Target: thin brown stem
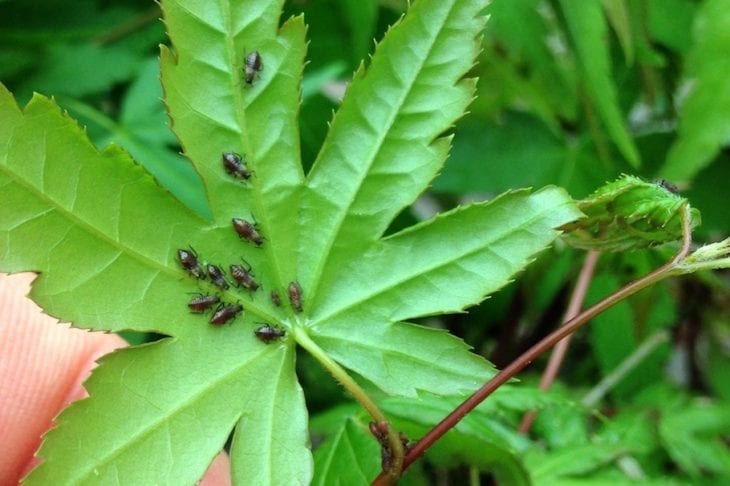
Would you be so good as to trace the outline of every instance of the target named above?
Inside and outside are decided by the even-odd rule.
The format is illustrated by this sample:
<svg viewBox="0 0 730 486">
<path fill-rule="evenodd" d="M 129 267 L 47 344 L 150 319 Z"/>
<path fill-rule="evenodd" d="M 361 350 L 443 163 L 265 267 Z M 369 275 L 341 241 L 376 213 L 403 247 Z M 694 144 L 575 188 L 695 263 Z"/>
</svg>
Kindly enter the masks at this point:
<svg viewBox="0 0 730 486">
<path fill-rule="evenodd" d="M 150 23 L 159 19 L 161 12 L 159 7 L 155 6 L 144 11 L 127 21 L 115 27 L 109 31 L 95 38 L 95 42 L 100 45 L 110 44 L 136 31 L 141 29 Z"/>
<path fill-rule="evenodd" d="M 643 277 L 627 285 L 583 312 L 533 346 L 495 376 L 461 404 L 408 450 L 404 460 L 402 470 L 404 471 L 432 445 L 462 419 L 502 385 L 512 378 L 543 353 L 565 337 L 570 335 L 602 312 L 632 295 L 674 274 L 675 265 L 688 255 L 691 245 L 691 221 L 689 207 L 685 203 L 682 216 L 683 244 L 678 254 L 669 262 Z M 393 478 L 383 471 L 374 481 L 373 485 L 388 485 Z"/>
<path fill-rule="evenodd" d="M 598 251 L 592 250 L 587 253 L 562 322 L 565 323 L 576 317 L 579 313 L 585 299 L 585 296 L 594 272 L 599 255 Z M 558 373 L 565 355 L 569 346 L 571 336 L 570 335 L 557 343 L 551 355 L 547 366 L 541 378 L 539 388 L 544 391 L 550 388 Z M 525 434 L 529 431 L 537 415 L 537 411 L 529 411 L 524 415 L 519 427 L 519 432 Z"/>
<path fill-rule="evenodd" d="M 679 252 L 671 262 L 673 264 L 679 263 L 682 260 L 691 252 L 692 236 L 691 230 L 692 226 L 691 213 L 689 204 L 685 203 L 682 207 L 683 214 L 682 215 L 682 220 L 683 241 L 682 246 Z"/>
</svg>

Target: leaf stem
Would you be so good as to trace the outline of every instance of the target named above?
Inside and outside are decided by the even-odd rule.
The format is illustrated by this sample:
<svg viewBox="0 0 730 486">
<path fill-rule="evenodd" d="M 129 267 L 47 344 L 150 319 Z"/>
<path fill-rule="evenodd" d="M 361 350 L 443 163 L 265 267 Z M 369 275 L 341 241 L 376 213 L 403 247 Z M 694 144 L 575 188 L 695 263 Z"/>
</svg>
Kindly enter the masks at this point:
<svg viewBox="0 0 730 486">
<path fill-rule="evenodd" d="M 507 382 L 543 353 L 590 321 L 597 315 L 639 291 L 676 274 L 676 267 L 689 253 L 691 245 L 691 216 L 688 204 L 683 204 L 682 211 L 683 244 L 679 252 L 672 260 L 645 276 L 625 286 L 575 317 L 533 346 L 495 376 L 461 404 L 408 450 L 403 465 L 404 471 L 433 444 L 503 384 Z M 382 473 L 371 484 L 382 485 L 386 484 L 386 476 Z"/>
<path fill-rule="evenodd" d="M 569 304 L 562 321 L 564 324 L 578 315 L 585 299 L 586 293 L 593 275 L 600 252 L 593 250 L 587 253 L 574 289 L 570 298 Z M 549 359 L 548 363 L 540 381 L 539 388 L 544 391 L 549 389 L 558 373 L 563 360 L 569 346 L 571 336 L 568 336 L 557 343 Z M 536 411 L 533 410 L 526 413 L 523 417 L 518 430 L 521 434 L 526 434 L 532 425 L 537 415 Z"/>
<path fill-rule="evenodd" d="M 611 373 L 606 376 L 597 384 L 581 399 L 581 403 L 588 407 L 594 407 L 602 397 L 617 384 L 659 346 L 665 343 L 669 340 L 669 334 L 664 328 L 649 337 L 632 353 L 621 362 Z"/>
<path fill-rule="evenodd" d="M 402 473 L 405 453 L 404 447 L 397 431 L 392 428 L 385 415 L 370 397 L 348 373 L 310 338 L 302 326 L 292 326 L 292 333 L 297 343 L 319 361 L 368 413 L 375 423 L 388 424 L 387 428 L 388 446 L 390 450 L 391 460 L 387 474 L 383 479 L 387 481 L 380 484 L 394 484 Z"/>
</svg>

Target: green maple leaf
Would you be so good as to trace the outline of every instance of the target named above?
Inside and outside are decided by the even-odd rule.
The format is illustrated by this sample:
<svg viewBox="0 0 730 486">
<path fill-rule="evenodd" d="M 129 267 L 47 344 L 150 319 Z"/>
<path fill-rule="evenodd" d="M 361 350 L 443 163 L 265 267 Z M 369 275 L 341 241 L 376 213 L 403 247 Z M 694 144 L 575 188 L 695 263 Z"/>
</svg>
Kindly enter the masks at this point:
<svg viewBox="0 0 730 486">
<path fill-rule="evenodd" d="M 230 455 L 236 484 L 288 484 L 309 482 L 313 467 L 307 432 L 307 411 L 294 368 L 297 343 L 320 360 L 334 360 L 389 394 L 415 398 L 420 390 L 445 395 L 472 390 L 493 374 L 492 366 L 448 333 L 406 323 L 407 319 L 463 310 L 504 285 L 560 233 L 554 229 L 581 215 L 564 190 L 512 191 L 493 200 L 461 207 L 388 237 L 382 237 L 391 220 L 426 188 L 446 160 L 451 138 L 442 135 L 464 111 L 473 96 L 475 80 L 462 78 L 475 59 L 486 0 L 419 0 L 380 43 L 369 67 L 358 69 L 312 170 L 305 176 L 300 160 L 297 114 L 305 48 L 305 24 L 300 16 L 278 25 L 282 1 L 258 0 L 226 3 L 161 2 L 173 48 L 161 48 L 162 80 L 173 129 L 204 184 L 212 216 L 208 221 L 176 200 L 116 146 L 97 152 L 80 128 L 50 100 L 37 94 L 22 111 L 4 87 L 0 87 L 0 268 L 5 271 L 39 271 L 31 296 L 49 313 L 80 327 L 108 331 L 152 331 L 169 336 L 152 344 L 121 350 L 103 358 L 86 385 L 90 397 L 66 409 L 38 452 L 44 461 L 27 479 L 27 484 L 123 484 L 192 483 L 198 479 L 235 429 Z M 220 291 L 209 280 L 196 280 L 180 266 L 176 252 L 191 246 L 202 260 L 227 268 L 245 258 L 262 288 L 254 292 L 234 287 Z M 227 304 L 239 303 L 246 310 L 228 325 L 210 326 L 207 315 L 190 314 L 186 305 L 195 292 L 217 294 Z M 222 152 L 244 153 L 253 174 L 247 182 L 227 175 L 221 163 Z M 260 248 L 238 237 L 230 224 L 233 217 L 254 221 L 264 238 Z M 264 65 L 248 85 L 243 78 L 244 56 L 258 50 Z M 266 344 L 253 333 L 264 321 L 286 332 L 282 338 Z M 298 281 L 303 293 L 302 313 L 288 301 L 289 283 Z M 268 297 L 271 290 L 279 293 L 281 307 Z"/>
</svg>

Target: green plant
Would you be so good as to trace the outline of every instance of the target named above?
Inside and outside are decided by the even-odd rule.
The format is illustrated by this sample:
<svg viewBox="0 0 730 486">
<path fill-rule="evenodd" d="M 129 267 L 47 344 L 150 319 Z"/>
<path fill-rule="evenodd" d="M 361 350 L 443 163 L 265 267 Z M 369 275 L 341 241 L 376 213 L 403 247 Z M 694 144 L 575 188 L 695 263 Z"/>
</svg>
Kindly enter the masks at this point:
<svg viewBox="0 0 730 486">
<path fill-rule="evenodd" d="M 7 210 L 0 215 L 2 269 L 41 271 L 32 296 L 50 313 L 83 328 L 160 333 L 166 338 L 107 356 L 87 384 L 91 397 L 68 408 L 39 453 L 46 461 L 26 481 L 109 482 L 115 477 L 141 484 L 165 481 L 171 468 L 178 482 L 195 482 L 235 428 L 230 452 L 235 481 L 249 484 L 286 484 L 311 480 L 323 485 L 332 480 L 370 481 L 380 468 L 380 453 L 393 476 L 400 474 L 404 450 L 396 430 L 417 438 L 457 404 L 462 395 L 495 375 L 492 366 L 449 333 L 407 322 L 419 317 L 462 311 L 505 285 L 559 235 L 557 228 L 571 229 L 584 245 L 593 246 L 600 231 L 580 233 L 592 225 L 641 213 L 641 235 L 650 243 L 676 239 L 692 222 L 686 200 L 640 180 L 623 180 L 578 205 L 591 217 L 568 227 L 582 214 L 564 189 L 514 190 L 488 201 L 461 206 L 403 230 L 388 230 L 394 220 L 428 185 L 444 164 L 452 139 L 447 133 L 474 96 L 475 80 L 462 78 L 475 59 L 487 1 L 418 1 L 380 43 L 369 65 L 359 67 L 310 172 L 302 168 L 297 119 L 305 46 L 304 19 L 294 16 L 279 26 L 281 1 L 258 1 L 196 9 L 185 1 L 161 3 L 172 47 L 161 49 L 162 80 L 172 127 L 204 185 L 208 207 L 191 210 L 162 189 L 118 147 L 95 150 L 75 123 L 49 99 L 36 95 L 22 112 L 4 87 L 0 93 L 0 185 Z M 516 434 L 504 430 L 488 415 L 570 403 L 565 397 L 502 387 L 503 400 L 475 412 L 437 444 L 437 461 L 450 465 L 463 459 L 508 481 L 528 483 L 532 474 L 554 477 L 556 471 L 527 470 L 514 453 L 528 447 Z M 332 374 L 366 410 L 343 408 L 313 420 L 312 430 L 330 437 L 312 456 L 308 448 L 307 407 L 294 369 L 298 345 Z M 200 259 L 227 267 L 245 258 L 262 290 L 219 289 L 188 274 L 176 259 L 178 249 L 196 249 Z M 188 313 L 190 292 L 219 293 L 226 304 L 241 303 L 245 312 L 223 327 L 210 326 L 205 317 Z M 253 175 L 248 179 L 232 178 L 220 163 L 223 152 L 241 152 Z M 255 221 L 264 241 L 259 247 L 238 237 L 231 225 L 232 217 Z M 242 76 L 245 55 L 260 51 L 264 66 L 248 86 Z M 720 266 L 727 248 L 719 246 L 711 256 L 694 255 L 695 265 Z M 266 344 L 255 337 L 263 321 L 286 333 Z M 636 159 L 619 125 L 610 131 L 629 160 Z M 624 448 L 615 446 L 592 452 L 598 463 L 617 456 Z M 301 313 L 286 295 L 295 281 L 304 295 Z M 641 197 L 611 204 L 627 188 Z M 281 308 L 268 298 L 271 290 L 279 293 Z M 372 420 L 379 444 L 367 430 Z M 572 404 L 578 417 L 587 411 Z M 596 199 L 600 210 L 589 212 Z"/>
<path fill-rule="evenodd" d="M 492 371 L 449 334 L 400 322 L 413 317 L 461 309 L 499 287 L 558 234 L 552 229 L 579 216 L 566 194 L 556 189 L 508 194 L 488 203 L 461 208 L 385 239 L 380 238 L 394 216 L 420 193 L 444 161 L 450 138 L 438 138 L 462 113 L 473 93 L 473 81 L 458 81 L 473 60 L 483 3 L 420 2 L 382 44 L 367 71 L 360 69 L 334 122 L 317 162 L 305 181 L 299 160 L 296 126 L 298 88 L 304 53 L 304 24 L 299 16 L 278 27 L 278 10 L 269 2 L 216 12 L 170 2 L 162 5 L 175 52 L 162 48 L 162 80 L 175 131 L 206 186 L 213 221 L 202 220 L 163 191 L 118 148 L 96 153 L 78 128 L 48 100 L 37 95 L 21 114 L 5 90 L 2 103 L 7 165 L 5 195 L 15 210 L 4 215 L 6 270 L 35 269 L 44 274 L 34 287 L 34 298 L 51 313 L 84 328 L 159 332 L 171 338 L 107 357 L 87 385 L 92 397 L 65 411 L 40 453 L 46 460 L 28 482 L 50 479 L 72 482 L 117 475 L 144 483 L 160 481 L 160 446 L 180 448 L 168 457 L 180 481 L 194 481 L 223 445 L 233 425 L 238 425 L 231 451 L 235 476 L 250 482 L 281 484 L 309 478 L 312 463 L 306 445 L 306 408 L 293 370 L 295 343 L 312 353 L 379 421 L 386 420 L 370 398 L 340 366 L 351 369 L 389 393 L 414 397 L 418 389 L 446 395 L 469 390 Z M 218 292 L 211 284 L 189 277 L 174 257 L 177 250 L 191 246 L 210 262 L 233 264 L 244 254 L 264 288 L 285 293 L 289 282 L 301 283 L 304 313 L 273 305 L 263 292 L 220 291 L 224 302 L 242 302 L 246 313 L 232 325 L 218 329 L 187 310 L 189 292 Z M 224 173 L 220 154 L 231 150 L 244 153 L 255 175 L 245 183 Z M 255 218 L 266 240 L 260 249 L 239 240 L 231 227 L 231 217 Z M 241 79 L 245 49 L 258 49 L 266 66 L 250 88 Z M 274 345 L 264 345 L 252 333 L 258 320 L 285 328 L 287 337 Z M 71 451 L 66 444 L 76 436 L 83 449 Z M 435 355 L 441 357 L 437 368 L 422 366 Z"/>
</svg>

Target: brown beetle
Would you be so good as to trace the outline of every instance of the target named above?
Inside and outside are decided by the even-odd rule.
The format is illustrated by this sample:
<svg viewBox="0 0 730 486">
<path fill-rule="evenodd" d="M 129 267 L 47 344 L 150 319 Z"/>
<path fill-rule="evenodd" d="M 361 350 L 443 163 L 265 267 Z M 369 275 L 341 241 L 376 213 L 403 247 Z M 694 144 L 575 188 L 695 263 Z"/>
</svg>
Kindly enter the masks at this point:
<svg viewBox="0 0 730 486">
<path fill-rule="evenodd" d="M 232 152 L 224 152 L 222 155 L 222 163 L 227 173 L 237 178 L 241 178 L 246 180 L 250 178 L 251 174 L 242 158 L 239 154 Z"/>
<path fill-rule="evenodd" d="M 210 323 L 214 325 L 222 325 L 233 319 L 240 313 L 243 311 L 243 307 L 239 304 L 228 305 L 224 305 L 221 303 L 216 309 L 216 310 L 209 320 Z"/>
<path fill-rule="evenodd" d="M 207 272 L 213 283 L 217 286 L 223 290 L 229 289 L 229 285 L 225 278 L 223 271 L 217 266 L 212 264 L 207 264 Z"/>
<path fill-rule="evenodd" d="M 295 312 L 301 313 L 303 308 L 302 305 L 302 289 L 297 281 L 291 281 L 288 286 L 288 293 L 291 305 Z"/>
<path fill-rule="evenodd" d="M 237 281 L 240 286 L 242 286 L 248 290 L 255 292 L 259 288 L 259 284 L 255 280 L 251 271 L 250 265 L 248 268 L 244 268 L 242 265 L 232 264 L 230 267 L 230 272 L 232 277 Z"/>
<path fill-rule="evenodd" d="M 232 218 L 232 224 L 235 231 L 241 238 L 246 240 L 258 247 L 263 244 L 263 239 L 255 225 L 241 218 Z"/>
<path fill-rule="evenodd" d="M 285 335 L 285 331 L 281 329 L 271 326 L 270 324 L 264 323 L 264 325 L 256 329 L 254 333 L 258 339 L 267 344 L 268 344 L 283 337 Z"/>
<path fill-rule="evenodd" d="M 178 259 L 182 267 L 193 276 L 199 279 L 205 279 L 205 273 L 198 260 L 198 254 L 191 246 L 189 250 L 179 249 L 177 251 Z"/>
<path fill-rule="evenodd" d="M 254 50 L 246 55 L 244 59 L 244 79 L 247 85 L 251 86 L 254 80 L 263 69 L 264 66 L 262 58 L 258 51 Z"/>
<path fill-rule="evenodd" d="M 281 307 L 281 300 L 279 295 L 277 291 L 271 291 L 270 293 L 270 297 L 274 305 L 278 307 Z"/>
<path fill-rule="evenodd" d="M 199 294 L 191 299 L 188 303 L 188 306 L 191 312 L 197 314 L 202 313 L 210 309 L 214 305 L 220 303 L 220 297 L 213 295 L 209 295 Z"/>
</svg>

